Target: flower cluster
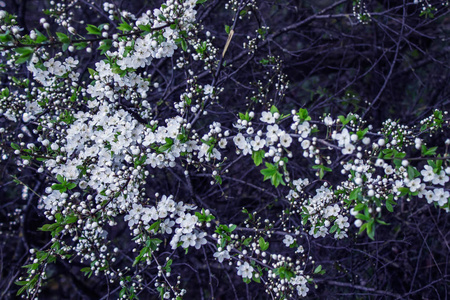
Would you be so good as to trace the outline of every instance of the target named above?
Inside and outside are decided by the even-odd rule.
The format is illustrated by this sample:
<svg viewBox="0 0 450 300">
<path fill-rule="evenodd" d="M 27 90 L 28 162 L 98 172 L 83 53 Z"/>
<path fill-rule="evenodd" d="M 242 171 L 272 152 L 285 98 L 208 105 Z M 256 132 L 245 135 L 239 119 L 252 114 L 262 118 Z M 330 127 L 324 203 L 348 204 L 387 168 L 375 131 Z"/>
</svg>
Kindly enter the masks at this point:
<svg viewBox="0 0 450 300">
<path fill-rule="evenodd" d="M 374 240 L 380 227 L 387 226 L 396 206 L 411 202 L 418 206 L 434 206 L 435 210 L 450 211 L 449 113 L 436 109 L 412 126 L 390 119 L 383 122 L 368 119 L 356 109 L 342 114 L 314 105 L 301 105 L 287 95 L 289 85 L 281 57 L 273 55 L 272 43 L 279 47 L 278 36 L 296 27 L 271 32 L 262 15 L 266 8 L 259 9 L 255 1 L 229 1 L 225 7 L 232 12 L 231 25 L 221 29 L 201 23 L 217 13 L 215 4 L 191 0 L 169 0 L 159 6 L 136 14 L 106 2 L 99 5 L 76 0 L 70 5 L 54 3 L 40 23 L 45 31 L 34 29 L 28 32 L 18 26 L 16 16 L 0 10 L 1 71 L 9 81 L 0 91 L 1 156 L 7 169 L 13 164 L 13 180 L 25 187 L 19 192 L 21 201 L 33 202 L 46 219 L 40 230 L 52 234 L 47 245 L 32 245 L 27 272 L 17 282 L 23 297 L 35 298 L 51 272 L 49 265 L 57 260 L 84 265 L 79 272 L 105 278 L 108 294 L 123 299 L 135 299 L 138 295 L 159 294 L 162 299 L 194 298 L 185 287 L 194 279 L 200 281 L 209 278 L 210 296 L 214 298 L 213 280 L 224 277 L 232 284 L 235 297 L 239 298 L 233 285 L 259 284 L 272 299 L 291 299 L 303 297 L 316 290 L 315 279 L 326 272 L 314 259 L 314 243 L 327 238 L 335 242 L 357 236 Z M 81 11 L 82 6 L 95 11 L 101 21 L 87 25 L 76 18 L 72 10 Z M 363 24 L 374 18 L 363 1 L 354 1 L 354 14 Z M 310 20 L 328 18 L 324 13 L 335 8 L 333 4 Z M 237 30 L 242 21 L 248 28 L 248 36 Z M 283 53 L 299 56 L 297 52 L 280 46 Z M 320 91 L 319 99 L 336 97 Z M 253 69 L 251 76 L 241 71 L 245 66 Z M 356 99 L 348 93 L 343 102 Z"/>
</svg>

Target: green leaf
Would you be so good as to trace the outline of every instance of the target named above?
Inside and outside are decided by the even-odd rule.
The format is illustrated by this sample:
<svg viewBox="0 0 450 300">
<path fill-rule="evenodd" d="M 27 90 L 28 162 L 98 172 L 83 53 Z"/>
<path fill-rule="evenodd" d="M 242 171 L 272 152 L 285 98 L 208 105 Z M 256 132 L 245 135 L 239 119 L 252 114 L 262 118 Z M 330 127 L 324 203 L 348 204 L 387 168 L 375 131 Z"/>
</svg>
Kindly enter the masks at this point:
<svg viewBox="0 0 450 300">
<path fill-rule="evenodd" d="M 277 275 L 282 279 L 288 279 L 288 280 L 292 278 L 295 274 L 294 272 L 293 272 L 289 269 L 283 266 L 275 269 L 273 269 L 273 272 Z"/>
<path fill-rule="evenodd" d="M 354 200 L 358 199 L 358 195 L 361 191 L 361 187 L 355 189 L 350 193 L 349 198 L 349 200 Z"/>
<path fill-rule="evenodd" d="M 359 140 L 361 140 L 365 135 L 368 131 L 369 130 L 367 127 L 366 129 L 357 131 L 357 133 L 356 133 L 358 137 Z"/>
<path fill-rule="evenodd" d="M 332 169 L 328 167 L 324 166 L 322 166 L 322 168 L 323 170 L 328 172 L 332 172 Z"/>
<path fill-rule="evenodd" d="M 104 40 L 103 40 L 101 45 L 97 48 L 97 50 L 101 50 L 101 54 L 103 55 L 104 54 L 111 48 L 112 44 L 112 40 L 108 39 Z"/>
<path fill-rule="evenodd" d="M 33 49 L 30 47 L 19 47 L 21 48 L 16 48 L 13 50 L 17 53 L 22 55 L 29 54 L 33 53 Z"/>
<path fill-rule="evenodd" d="M 399 187 L 398 190 L 399 191 L 401 192 L 400 196 L 403 196 L 409 194 L 410 192 L 409 188 L 405 187 Z"/>
<path fill-rule="evenodd" d="M 15 144 L 16 143 L 11 143 L 11 148 L 13 148 L 15 150 L 20 150 L 20 149 L 19 145 Z"/>
<path fill-rule="evenodd" d="M 86 28 L 86 29 L 89 35 L 90 34 L 97 35 L 101 35 L 101 31 L 98 27 L 94 25 L 88 24 Z"/>
<path fill-rule="evenodd" d="M 393 212 L 393 208 L 392 204 L 388 201 L 386 201 L 386 207 L 389 212 Z"/>
<path fill-rule="evenodd" d="M 239 118 L 242 120 L 250 121 L 250 117 L 248 111 L 244 114 L 239 112 Z"/>
<path fill-rule="evenodd" d="M 320 273 L 322 269 L 322 266 L 320 265 L 316 267 L 314 271 L 314 274 Z"/>
<path fill-rule="evenodd" d="M 307 121 L 311 120 L 311 118 L 308 113 L 307 109 L 303 108 L 301 108 L 297 114 L 299 117 L 301 122 L 302 121 Z"/>
<path fill-rule="evenodd" d="M 123 298 L 123 295 L 124 297 L 127 291 L 127 288 L 125 287 L 123 287 L 119 293 L 119 298 Z"/>
<path fill-rule="evenodd" d="M 394 159 L 393 161 L 395 165 L 397 168 L 401 166 L 402 165 L 402 161 L 399 159 Z"/>
<path fill-rule="evenodd" d="M 135 259 L 133 263 L 133 266 L 137 265 L 139 262 L 145 260 L 144 256 L 148 251 L 149 253 L 149 247 L 147 246 L 148 247 L 143 247 L 140 252 L 140 253 Z"/>
<path fill-rule="evenodd" d="M 5 43 L 12 41 L 13 39 L 11 35 L 9 30 L 7 30 L 6 33 L 2 34 L 0 34 L 0 42 Z"/>
<path fill-rule="evenodd" d="M 54 230 L 59 226 L 58 223 L 54 223 L 52 224 L 45 224 L 41 227 L 37 229 L 40 231 L 52 231 Z"/>
<path fill-rule="evenodd" d="M 262 163 L 265 153 L 265 151 L 261 149 L 262 150 L 254 151 L 252 154 L 252 158 L 256 166 L 258 166 Z"/>
<path fill-rule="evenodd" d="M 36 36 L 35 43 L 39 44 L 43 42 L 48 40 L 47 37 L 40 32 L 36 29 L 34 29 L 34 30 L 36 34 Z"/>
<path fill-rule="evenodd" d="M 169 138 L 165 138 L 166 144 L 161 145 L 158 149 L 158 151 L 163 152 L 164 152 L 171 148 L 173 144 L 173 140 Z"/>
<path fill-rule="evenodd" d="M 57 180 L 61 183 L 65 183 L 65 180 L 63 176 L 59 174 L 57 176 Z"/>
<path fill-rule="evenodd" d="M 26 62 L 32 57 L 33 52 L 29 52 L 31 53 L 26 53 L 21 55 L 15 59 L 15 63 L 18 65 Z"/>
<path fill-rule="evenodd" d="M 431 156 L 436 155 L 436 153 L 437 147 L 432 147 L 428 149 L 427 148 L 425 145 L 422 145 L 422 156 Z"/>
<path fill-rule="evenodd" d="M 274 165 L 267 162 L 266 163 L 266 169 L 262 169 L 260 172 L 263 176 L 264 174 L 264 181 L 269 179 L 277 172 L 277 168 Z"/>
<path fill-rule="evenodd" d="M 384 220 L 377 219 L 376 222 L 382 225 L 390 225 L 390 224 L 383 221 Z"/>
<path fill-rule="evenodd" d="M 228 35 L 230 32 L 230 26 L 229 25 L 225 25 L 225 30 Z"/>
<path fill-rule="evenodd" d="M 90 68 L 88 68 L 89 73 L 91 76 L 95 76 L 97 73 L 94 69 Z"/>
<path fill-rule="evenodd" d="M 165 267 L 168 268 L 172 265 L 173 261 L 172 259 L 169 259 L 166 263 Z"/>
<path fill-rule="evenodd" d="M 50 187 L 54 190 L 62 190 L 64 189 L 65 191 L 66 187 L 62 184 L 54 184 Z"/>
<path fill-rule="evenodd" d="M 74 45 L 76 48 L 76 50 L 82 50 L 86 48 L 88 44 L 85 42 L 77 42 L 79 43 L 75 43 Z"/>
<path fill-rule="evenodd" d="M 361 224 L 363 225 L 361 226 L 359 231 L 358 234 L 360 234 L 365 230 L 366 230 L 368 223 L 363 223 L 365 224 Z"/>
<path fill-rule="evenodd" d="M 151 32 L 152 30 L 151 26 L 149 25 L 139 25 L 138 27 L 142 30 L 146 32 Z"/>
<path fill-rule="evenodd" d="M 185 39 L 181 39 L 181 46 L 183 50 L 183 51 L 187 51 L 187 44 Z"/>
<path fill-rule="evenodd" d="M 63 43 L 69 43 L 70 41 L 69 37 L 65 34 L 60 32 L 56 32 L 56 34 L 58 38 L 59 41 Z"/>
<path fill-rule="evenodd" d="M 269 242 L 266 242 L 263 237 L 260 237 L 259 240 L 259 245 L 262 251 L 266 251 L 267 250 L 269 246 Z"/>
<path fill-rule="evenodd" d="M 26 285 L 30 282 L 28 281 L 17 281 L 13 283 L 16 283 L 14 284 L 21 286 Z"/>
<path fill-rule="evenodd" d="M 370 217 L 363 214 L 358 214 L 355 216 L 358 220 L 359 219 L 366 221 L 369 221 L 370 219 Z"/>
<path fill-rule="evenodd" d="M 246 238 L 242 243 L 243 245 L 248 246 L 252 240 L 252 237 L 248 237 L 250 238 Z"/>
<path fill-rule="evenodd" d="M 69 47 L 71 45 L 68 43 L 64 43 L 62 46 L 62 49 L 64 53 Z"/>
<path fill-rule="evenodd" d="M 352 209 L 355 211 L 360 211 L 365 209 L 366 205 L 367 204 L 361 203 L 357 205 Z"/>
<path fill-rule="evenodd" d="M 61 223 L 62 221 L 62 217 L 61 213 L 57 213 L 56 212 L 55 217 L 58 223 Z"/>
<path fill-rule="evenodd" d="M 417 172 L 414 172 L 418 170 L 414 170 L 416 169 L 410 165 L 409 164 L 407 169 L 408 177 L 411 180 L 415 178 L 416 173 Z"/>
<path fill-rule="evenodd" d="M 397 153 L 397 151 L 393 149 L 385 149 L 381 152 L 384 154 L 384 158 L 390 158 Z"/>
<path fill-rule="evenodd" d="M 282 174 L 278 172 L 278 168 L 274 165 L 267 162 L 265 164 L 267 168 L 260 171 L 264 176 L 264 181 L 270 179 L 273 186 L 278 187 L 279 184 L 286 185 L 282 178 Z"/>
<path fill-rule="evenodd" d="M 402 152 L 397 152 L 399 153 L 395 153 L 394 156 L 395 158 L 402 159 L 406 156 L 406 153 Z"/>
<path fill-rule="evenodd" d="M 344 116 L 340 115 L 339 114 L 338 118 L 343 125 L 345 125 L 349 122 L 347 120 Z"/>
<path fill-rule="evenodd" d="M 286 185 L 282 178 L 282 174 L 277 171 L 275 174 L 275 175 L 272 176 L 271 181 L 272 185 L 274 185 L 276 187 L 280 186 L 279 185 L 279 184 Z"/>
<path fill-rule="evenodd" d="M 333 170 L 329 168 L 324 166 L 325 165 L 315 165 L 311 168 L 318 170 L 319 170 L 319 178 L 322 180 L 325 174 L 325 171 L 330 172 Z"/>
<path fill-rule="evenodd" d="M 2 91 L 1 95 L 6 98 L 7 97 L 10 95 L 9 88 L 7 87 L 5 87 Z"/>
<path fill-rule="evenodd" d="M 127 32 L 132 30 L 133 28 L 132 26 L 128 24 L 125 20 L 122 19 L 123 22 L 117 27 L 118 30 L 122 30 L 123 32 Z"/>
<path fill-rule="evenodd" d="M 331 234 L 335 232 L 337 229 L 338 227 L 335 223 L 330 229 L 329 233 Z"/>
<path fill-rule="evenodd" d="M 147 155 L 142 155 L 144 156 L 139 156 L 134 162 L 134 166 L 136 167 L 144 164 L 147 159 Z"/>
<path fill-rule="evenodd" d="M 270 111 L 272 114 L 275 113 L 279 113 L 279 111 L 276 106 L 272 105 Z"/>
<path fill-rule="evenodd" d="M 78 218 L 77 216 L 73 215 L 69 216 L 68 215 L 65 219 L 64 223 L 67 224 L 71 224 L 77 222 Z"/>
<path fill-rule="evenodd" d="M 161 19 L 159 20 L 166 21 L 167 20 L 165 16 L 163 14 L 159 14 L 159 16 L 157 16 Z"/>
<path fill-rule="evenodd" d="M 18 296 L 22 294 L 28 287 L 26 284 L 25 286 L 21 287 L 16 294 L 16 296 Z"/>
<path fill-rule="evenodd" d="M 159 230 L 160 226 L 161 220 L 159 220 L 155 222 L 149 227 L 148 231 L 150 231 L 154 230 L 154 232 L 157 232 Z"/>
<path fill-rule="evenodd" d="M 150 249 L 155 250 L 158 246 L 158 245 L 162 243 L 162 240 L 161 240 L 157 238 L 154 238 L 149 240 L 149 245 Z"/>
<path fill-rule="evenodd" d="M 396 202 L 394 201 L 394 197 L 391 193 L 388 197 L 387 199 L 386 197 L 386 202 L 388 202 L 392 204 L 392 205 L 396 205 Z"/>
</svg>

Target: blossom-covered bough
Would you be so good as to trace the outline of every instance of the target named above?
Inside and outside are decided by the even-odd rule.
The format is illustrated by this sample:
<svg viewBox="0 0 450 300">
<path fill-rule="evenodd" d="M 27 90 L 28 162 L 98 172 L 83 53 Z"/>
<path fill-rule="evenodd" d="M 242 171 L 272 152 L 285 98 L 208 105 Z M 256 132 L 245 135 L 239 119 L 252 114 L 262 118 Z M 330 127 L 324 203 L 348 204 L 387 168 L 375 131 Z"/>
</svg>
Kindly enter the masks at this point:
<svg viewBox="0 0 450 300">
<path fill-rule="evenodd" d="M 59 267 L 71 271 L 67 277 L 80 297 L 136 299 L 157 295 L 163 299 L 198 299 L 266 297 L 272 299 L 291 299 L 309 296 L 324 297 L 321 286 L 334 286 L 385 296 L 405 298 L 430 288 L 443 295 L 450 278 L 444 270 L 427 285 L 414 286 L 419 262 L 410 288 L 394 289 L 379 283 L 377 269 L 359 281 L 358 263 L 350 269 L 336 256 L 325 257 L 319 247 L 339 250 L 360 240 L 379 249 L 379 232 L 393 230 L 382 239 L 396 241 L 402 226 L 400 217 L 420 215 L 426 209 L 435 223 L 434 232 L 445 244 L 450 197 L 448 87 L 444 87 L 449 66 L 442 49 L 449 38 L 439 36 L 432 46 L 422 44 L 431 34 L 422 30 L 440 21 L 448 34 L 448 2 L 405 1 L 390 5 L 380 1 L 333 1 L 323 10 L 303 2 L 272 4 L 250 0 L 214 1 L 171 0 L 148 7 L 122 7 L 113 2 L 71 0 L 44 7 L 47 16 L 26 22 L 7 8 L 0 12 L 1 86 L 0 101 L 1 123 L 2 191 L 11 191 L 2 204 L 2 214 L 9 218 L 9 232 L 20 236 L 22 259 L 15 258 L 27 271 L 6 275 L 1 296 L 13 298 L 13 282 L 23 298 L 37 299 Z M 410 71 L 420 80 L 427 63 L 446 70 L 431 101 L 413 86 L 408 88 L 412 107 L 421 111 L 380 112 L 379 105 L 392 100 L 393 83 Z M 383 31 L 386 39 L 379 47 L 361 40 L 372 25 Z M 356 89 L 370 84 L 372 75 L 376 91 L 359 95 Z M 13 182 L 24 188 L 16 198 Z M 376 263 L 397 264 L 382 256 Z M 41 234 L 27 227 L 36 222 Z M 326 55 L 327 47 L 343 48 Z M 329 30 L 317 24 L 337 26 Z M 320 74 L 320 69 L 338 70 Z M 31 31 L 20 26 L 36 26 Z"/>
</svg>

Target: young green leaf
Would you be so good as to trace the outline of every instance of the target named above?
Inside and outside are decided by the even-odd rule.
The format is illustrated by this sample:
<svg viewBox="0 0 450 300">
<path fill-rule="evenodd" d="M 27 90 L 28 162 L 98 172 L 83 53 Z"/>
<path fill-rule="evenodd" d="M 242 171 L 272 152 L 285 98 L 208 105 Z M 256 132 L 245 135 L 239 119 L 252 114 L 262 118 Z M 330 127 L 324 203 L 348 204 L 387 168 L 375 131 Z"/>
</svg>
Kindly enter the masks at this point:
<svg viewBox="0 0 450 300">
<path fill-rule="evenodd" d="M 90 34 L 97 35 L 101 35 L 101 31 L 97 26 L 89 24 L 86 28 L 86 29 L 89 35 Z"/>
</svg>

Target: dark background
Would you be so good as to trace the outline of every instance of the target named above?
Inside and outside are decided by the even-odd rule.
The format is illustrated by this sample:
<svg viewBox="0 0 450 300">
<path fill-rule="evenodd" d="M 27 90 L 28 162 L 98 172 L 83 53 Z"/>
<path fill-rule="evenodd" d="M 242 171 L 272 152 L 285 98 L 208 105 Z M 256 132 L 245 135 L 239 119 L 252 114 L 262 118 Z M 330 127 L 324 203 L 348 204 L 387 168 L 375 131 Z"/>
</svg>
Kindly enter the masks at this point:
<svg viewBox="0 0 450 300">
<path fill-rule="evenodd" d="M 412 126 L 436 109 L 449 109 L 450 15 L 440 1 L 429 1 L 438 8 L 433 19 L 420 16 L 421 6 L 402 1 L 365 1 L 367 10 L 372 12 L 372 21 L 367 24 L 358 24 L 352 14 L 352 1 L 344 1 L 317 17 L 312 17 L 334 1 L 260 1 L 254 18 L 239 21 L 226 59 L 234 64 L 219 75 L 218 82 L 226 90 L 218 105 L 211 107 L 211 113 L 205 124 L 216 118 L 231 128 L 237 111 L 246 111 L 243 99 L 257 88 L 250 83 L 260 79 L 267 81 L 266 71 L 259 61 L 269 53 L 283 60 L 281 68 L 290 84 L 283 99 L 277 97 L 272 86 L 266 94 L 274 98 L 279 109 L 288 112 L 293 108 L 306 107 L 314 119 L 326 112 L 335 116 L 352 112 L 362 115 L 377 129 L 388 117 Z M 330 238 L 308 239 L 304 246 L 326 271 L 325 275 L 317 277 L 317 289 L 311 287 L 308 297 L 314 299 L 447 299 L 449 279 L 449 215 L 419 199 L 408 202 L 403 199 L 392 214 L 384 216 L 389 225 L 377 227 L 375 241 L 355 235 L 340 241 Z M 13 282 L 23 274 L 29 248 L 42 248 L 50 239 L 49 234 L 35 231 L 47 221 L 37 207 L 38 198 L 31 194 L 22 200 L 22 187 L 15 184 L 10 175 L 15 175 L 41 195 L 46 185 L 44 179 L 29 170 L 17 170 L 12 160 L 1 162 L 0 241 L 0 299 L 14 299 L 18 287 Z M 240 212 L 244 206 L 251 210 L 260 210 L 262 218 L 273 217 L 286 203 L 273 201 L 283 193 L 262 182 L 257 167 L 244 170 L 240 164 L 231 167 L 222 187 L 224 194 L 210 188 L 208 176 L 192 177 L 192 190 L 178 180 L 182 173 L 179 169 L 161 171 L 149 182 L 148 193 L 172 193 L 182 199 L 191 193 L 195 201 L 210 208 L 222 223 L 239 223 L 246 217 Z M 40 299 L 99 299 L 106 295 L 105 277 L 86 277 L 79 271 L 84 265 L 76 261 L 70 264 L 66 261 L 59 260 L 48 266 L 48 281 L 42 288 Z M 232 266 L 226 271 L 218 263 L 210 262 L 216 299 L 268 299 L 261 285 L 243 283 Z M 203 261 L 203 252 L 191 251 L 173 271 L 182 275 L 182 286 L 189 289 L 185 299 L 210 299 L 210 274 Z M 206 29 L 216 36 L 215 44 L 221 49 L 227 38 L 223 25 L 231 25 L 231 13 L 223 9 L 225 1 L 207 1 L 197 12 Z M 6 10 L 17 15 L 19 24 L 27 31 L 39 25 L 40 10 L 51 7 L 48 1 L 6 1 Z M 72 8 L 76 20 L 85 20 L 87 25 L 109 22 L 100 12 L 101 2 L 78 1 L 79 6 Z M 270 39 L 263 42 L 254 56 L 249 58 L 242 46 L 246 36 L 253 35 L 258 22 L 270 27 Z M 112 241 L 123 246 L 123 261 L 133 257 L 127 226 L 124 222 L 110 232 Z M 159 6 L 151 1 L 114 1 L 116 6 L 139 15 L 144 10 Z M 174 82 L 162 88 L 171 90 L 164 100 L 169 102 L 178 99 L 183 77 L 182 73 L 174 75 Z M 91 54 L 82 51 L 77 53 L 85 70 L 100 58 L 95 51 Z M 312 170 L 303 167 L 305 160 L 293 159 L 294 174 L 313 178 Z M 447 128 L 431 142 L 443 151 L 445 139 L 450 135 Z M 156 290 L 151 286 L 140 294 L 140 299 L 157 299 Z M 166 74 L 171 67 L 170 59 L 158 65 L 161 74 Z M 161 98 L 164 91 L 151 93 L 148 100 L 152 103 Z M 149 268 L 144 275 L 148 281 L 155 275 L 155 269 Z M 325 178 L 331 183 L 340 181 L 337 175 L 330 174 Z M 168 106 L 161 108 L 160 116 L 167 116 L 172 112 Z M 198 77 L 206 84 L 211 78 L 206 74 Z M 52 31 L 64 30 L 52 22 Z M 7 84 L 7 76 L 2 74 L 2 87 Z M 160 82 L 168 81 L 161 75 Z M 264 187 L 264 192 L 253 185 Z M 189 264 L 195 271 L 182 265 Z M 116 288 L 112 297 L 119 295 Z M 77 27 L 81 33 L 84 24 Z M 176 255 L 184 258 L 182 251 Z M 265 209 L 269 204 L 274 210 Z"/>
</svg>

